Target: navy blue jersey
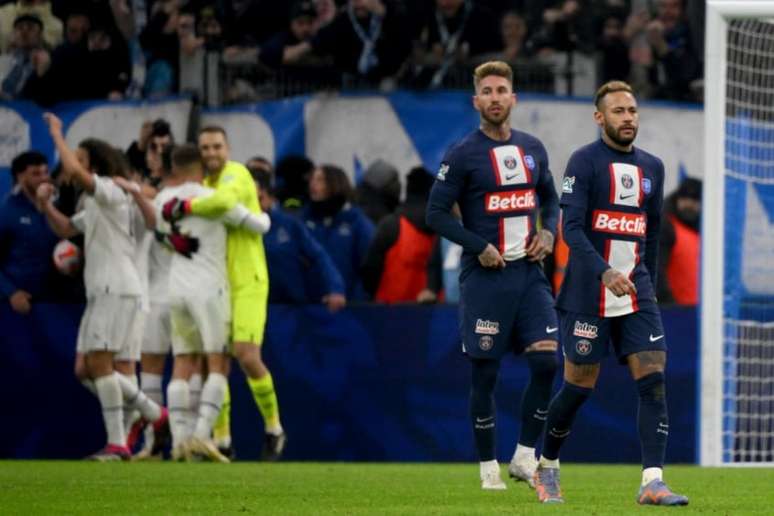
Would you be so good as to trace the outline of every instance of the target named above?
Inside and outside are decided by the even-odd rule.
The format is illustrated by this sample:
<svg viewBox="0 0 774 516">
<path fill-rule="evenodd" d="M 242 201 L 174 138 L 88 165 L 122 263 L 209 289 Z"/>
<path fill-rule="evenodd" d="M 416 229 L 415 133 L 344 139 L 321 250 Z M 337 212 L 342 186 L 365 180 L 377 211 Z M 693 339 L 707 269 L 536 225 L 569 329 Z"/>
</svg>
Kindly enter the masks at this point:
<svg viewBox="0 0 774 516">
<path fill-rule="evenodd" d="M 570 249 L 566 275 L 556 303 L 559 308 L 573 312 L 611 317 L 634 313 L 643 303 L 656 304 L 654 291 L 660 222 L 663 194 L 664 167 L 660 159 L 636 147 L 630 152 L 621 152 L 610 147 L 601 139 L 576 151 L 570 158 L 563 180 L 561 203 L 563 236 Z M 637 294 L 617 297 L 601 283 L 601 275 L 611 267 L 627 275 L 636 286 Z"/>
<path fill-rule="evenodd" d="M 476 130 L 447 151 L 430 194 L 427 211 L 427 222 L 438 234 L 463 246 L 462 267 L 462 278 L 474 267 L 480 266 L 477 257 L 489 243 L 493 244 L 507 262 L 523 258 L 530 238 L 535 233 L 538 209 L 541 215 L 543 227 L 555 235 L 558 216 L 558 199 L 549 167 L 547 154 L 543 145 L 538 139 L 523 132 L 512 130 L 509 141 L 497 141 L 488 137 L 480 130 Z M 456 201 L 459 205 L 462 216 L 462 226 L 449 211 Z"/>
</svg>

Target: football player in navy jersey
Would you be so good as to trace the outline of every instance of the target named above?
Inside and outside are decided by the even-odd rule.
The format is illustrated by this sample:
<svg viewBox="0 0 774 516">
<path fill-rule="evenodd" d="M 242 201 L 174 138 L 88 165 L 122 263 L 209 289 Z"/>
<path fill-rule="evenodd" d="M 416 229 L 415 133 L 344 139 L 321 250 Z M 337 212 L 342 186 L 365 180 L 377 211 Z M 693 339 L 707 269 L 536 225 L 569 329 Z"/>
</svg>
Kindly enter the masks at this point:
<svg viewBox="0 0 774 516">
<path fill-rule="evenodd" d="M 664 373 L 666 358 L 666 341 L 654 291 L 656 281 L 658 241 L 663 194 L 664 168 L 660 159 L 634 146 L 639 123 L 637 102 L 629 85 L 619 80 L 603 84 L 596 93 L 594 120 L 601 129 L 600 139 L 577 150 L 569 160 L 562 184 L 562 232 L 570 250 L 566 275 L 557 300 L 560 320 L 560 334 L 564 355 L 564 384 L 549 406 L 543 449 L 535 479 L 539 501 L 546 503 L 562 502 L 559 481 L 559 449 L 569 433 L 576 412 L 592 392 L 600 372 L 600 362 L 612 349 L 620 362 L 628 365 L 639 392 L 638 426 L 643 464 L 642 482 L 637 498 L 638 504 L 687 505 L 688 499 L 671 491 L 662 480 L 662 470 L 669 427 L 665 394 Z"/>
<path fill-rule="evenodd" d="M 473 105 L 480 115 L 480 127 L 449 149 L 442 162 L 428 202 L 427 222 L 437 233 L 463 247 L 460 281 L 460 328 L 463 350 L 472 361 L 470 413 L 480 465 L 482 489 L 505 489 L 495 455 L 495 411 L 493 394 L 502 357 L 509 351 L 526 356 L 531 375 L 521 403 L 521 434 L 508 470 L 513 478 L 533 484 L 536 467 L 535 445 L 543 428 L 557 364 L 556 358 L 558 322 L 550 287 L 540 262 L 552 251 L 558 216 L 558 198 L 549 168 L 546 150 L 539 140 L 523 132 L 511 129 L 510 113 L 517 100 L 512 88 L 512 71 L 509 65 L 500 61 L 481 64 L 475 71 Z M 455 202 L 460 206 L 462 224 L 450 213 Z"/>
</svg>

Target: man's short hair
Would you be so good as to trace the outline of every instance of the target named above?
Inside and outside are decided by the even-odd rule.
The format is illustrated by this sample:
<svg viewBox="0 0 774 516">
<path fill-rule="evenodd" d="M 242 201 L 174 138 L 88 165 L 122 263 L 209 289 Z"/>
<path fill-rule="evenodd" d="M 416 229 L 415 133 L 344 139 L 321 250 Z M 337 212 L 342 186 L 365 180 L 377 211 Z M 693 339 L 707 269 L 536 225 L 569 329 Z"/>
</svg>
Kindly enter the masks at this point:
<svg viewBox="0 0 774 516">
<path fill-rule="evenodd" d="M 14 181 L 18 174 L 24 172 L 29 166 L 47 165 L 48 161 L 45 155 L 37 151 L 31 150 L 33 151 L 27 151 L 20 154 L 13 159 L 11 166 L 11 171 Z"/>
<path fill-rule="evenodd" d="M 226 131 L 222 126 L 214 125 L 210 125 L 204 127 L 200 129 L 198 135 L 200 136 L 205 133 L 218 133 L 222 134 L 225 140 L 227 140 L 227 135 Z"/>
<path fill-rule="evenodd" d="M 162 118 L 159 118 L 152 122 L 151 136 L 165 136 L 169 135 L 171 138 L 172 134 L 171 127 L 169 122 Z"/>
<path fill-rule="evenodd" d="M 183 144 L 174 147 L 171 152 L 171 165 L 177 168 L 186 168 L 192 165 L 202 163 L 201 154 L 197 146 L 190 144 Z"/>
<path fill-rule="evenodd" d="M 602 85 L 597 91 L 594 98 L 594 104 L 597 110 L 600 110 L 601 103 L 605 96 L 612 93 L 621 92 L 627 92 L 633 95 L 632 87 L 626 82 L 618 80 L 613 80 Z"/>
<path fill-rule="evenodd" d="M 290 14 L 290 20 L 294 20 L 298 18 L 304 17 L 308 17 L 313 19 L 317 17 L 317 12 L 316 8 L 314 4 L 311 0 L 299 0 L 291 7 Z"/>
<path fill-rule="evenodd" d="M 33 13 L 23 13 L 15 18 L 13 24 L 13 28 L 22 23 L 31 23 L 37 25 L 42 32 L 44 27 L 43 22 L 39 16 Z"/>
<path fill-rule="evenodd" d="M 496 76 L 506 78 L 512 86 L 513 82 L 513 71 L 509 64 L 503 61 L 490 61 L 482 64 L 475 68 L 473 76 L 475 88 L 477 89 L 480 83 L 485 77 L 492 76 Z"/>
</svg>

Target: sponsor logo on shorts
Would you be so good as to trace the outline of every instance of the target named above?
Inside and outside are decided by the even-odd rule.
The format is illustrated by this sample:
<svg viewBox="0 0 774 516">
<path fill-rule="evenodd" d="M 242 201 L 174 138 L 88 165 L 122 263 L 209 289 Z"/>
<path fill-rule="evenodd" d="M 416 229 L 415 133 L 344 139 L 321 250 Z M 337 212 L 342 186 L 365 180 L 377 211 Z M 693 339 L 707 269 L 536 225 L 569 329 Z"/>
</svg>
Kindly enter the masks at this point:
<svg viewBox="0 0 774 516">
<path fill-rule="evenodd" d="M 515 190 L 503 192 L 498 192 L 488 193 L 485 198 L 485 208 L 487 213 L 506 213 L 518 211 L 533 210 L 536 206 L 536 199 L 534 189 L 527 189 L 523 190 Z"/>
<path fill-rule="evenodd" d="M 475 334 L 491 335 L 495 335 L 499 333 L 499 322 L 479 319 L 476 320 Z"/>
<path fill-rule="evenodd" d="M 635 214 L 623 212 L 602 210 L 595 210 L 593 213 L 593 219 L 592 226 L 593 230 L 598 231 L 622 235 L 644 237 L 646 233 L 646 220 L 644 214 Z"/>
<path fill-rule="evenodd" d="M 576 342 L 576 351 L 579 355 L 583 355 L 583 356 L 587 355 L 591 352 L 592 348 L 592 344 L 589 340 L 582 339 Z"/>
<path fill-rule="evenodd" d="M 483 335 L 479 340 L 479 346 L 481 350 L 485 351 L 489 351 L 493 346 L 493 339 L 491 336 L 487 335 Z"/>
<path fill-rule="evenodd" d="M 576 336 L 589 339 L 593 339 L 597 338 L 598 334 L 598 327 L 594 325 L 585 322 L 575 321 L 573 335 Z"/>
</svg>

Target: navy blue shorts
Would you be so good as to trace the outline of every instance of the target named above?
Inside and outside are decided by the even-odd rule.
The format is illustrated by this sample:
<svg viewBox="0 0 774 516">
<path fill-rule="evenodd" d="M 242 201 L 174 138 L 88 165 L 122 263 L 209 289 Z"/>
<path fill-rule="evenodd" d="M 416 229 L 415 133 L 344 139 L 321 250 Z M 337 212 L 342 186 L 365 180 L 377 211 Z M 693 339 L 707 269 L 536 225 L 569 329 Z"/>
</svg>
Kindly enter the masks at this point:
<svg viewBox="0 0 774 516">
<path fill-rule="evenodd" d="M 657 306 L 649 304 L 642 307 L 636 312 L 621 316 L 604 318 L 598 316 L 558 310 L 561 329 L 560 338 L 564 355 L 570 362 L 578 364 L 592 364 L 601 362 L 610 352 L 611 344 L 619 362 L 625 363 L 628 355 L 643 351 L 666 351 L 667 347 L 660 313 Z"/>
<path fill-rule="evenodd" d="M 500 270 L 476 267 L 466 276 L 460 287 L 460 330 L 463 352 L 474 358 L 499 359 L 510 350 L 517 354 L 533 343 L 544 340 L 558 341 L 558 322 L 550 286 L 539 264 L 523 259 L 507 263 L 506 268 Z"/>
</svg>

